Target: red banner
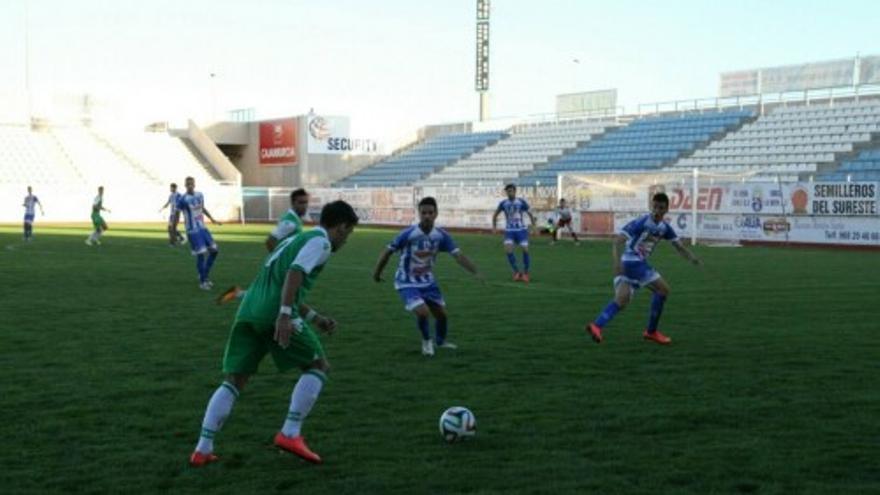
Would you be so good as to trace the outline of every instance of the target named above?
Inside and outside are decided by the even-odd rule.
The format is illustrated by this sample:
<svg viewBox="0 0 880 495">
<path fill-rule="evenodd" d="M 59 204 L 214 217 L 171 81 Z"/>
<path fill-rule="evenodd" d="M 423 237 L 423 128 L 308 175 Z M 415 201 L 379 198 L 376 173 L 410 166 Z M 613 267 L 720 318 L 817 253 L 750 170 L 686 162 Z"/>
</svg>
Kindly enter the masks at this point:
<svg viewBox="0 0 880 495">
<path fill-rule="evenodd" d="M 295 165 L 297 161 L 296 144 L 296 118 L 283 120 L 260 122 L 259 127 L 260 140 L 259 161 L 260 165 Z"/>
</svg>

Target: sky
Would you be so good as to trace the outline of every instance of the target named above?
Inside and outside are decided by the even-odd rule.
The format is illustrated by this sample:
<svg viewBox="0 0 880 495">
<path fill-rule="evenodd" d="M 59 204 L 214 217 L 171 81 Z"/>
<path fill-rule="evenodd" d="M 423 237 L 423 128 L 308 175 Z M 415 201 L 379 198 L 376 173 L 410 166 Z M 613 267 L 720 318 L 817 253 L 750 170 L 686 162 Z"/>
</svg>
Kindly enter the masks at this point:
<svg viewBox="0 0 880 495">
<path fill-rule="evenodd" d="M 29 87 L 36 107 L 49 105 L 58 94 L 86 94 L 124 109 L 124 116 L 140 123 L 194 117 L 200 124 L 235 108 L 254 108 L 258 119 L 304 114 L 313 108 L 317 114 L 350 116 L 353 137 L 395 141 L 427 124 L 473 120 L 478 117 L 478 96 L 474 89 L 476 0 L 149 0 L 3 0 L 0 4 L 0 100 L 14 98 Z M 880 39 L 875 35 L 880 3 L 875 0 L 744 0 L 723 2 L 712 0 L 492 0 L 490 27 L 490 114 L 494 118 L 552 114 L 557 93 L 617 88 L 619 104 L 632 113 L 639 103 L 716 97 L 720 72 L 880 54 Z"/>
</svg>

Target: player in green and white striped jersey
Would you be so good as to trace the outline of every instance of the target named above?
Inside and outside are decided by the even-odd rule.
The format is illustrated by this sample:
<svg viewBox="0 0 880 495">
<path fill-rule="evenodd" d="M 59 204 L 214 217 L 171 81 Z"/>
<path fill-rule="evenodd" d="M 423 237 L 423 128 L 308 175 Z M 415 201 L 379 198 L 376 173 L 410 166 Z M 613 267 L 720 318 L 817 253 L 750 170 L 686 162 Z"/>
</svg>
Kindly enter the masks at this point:
<svg viewBox="0 0 880 495">
<path fill-rule="evenodd" d="M 296 368 L 303 371 L 293 390 L 286 420 L 273 441 L 276 446 L 313 463 L 321 463 L 322 459 L 308 448 L 300 432 L 302 424 L 314 405 L 323 387 L 330 365 L 313 325 L 324 333 L 332 333 L 337 325 L 334 319 L 318 314 L 305 300 L 316 279 L 328 262 L 331 254 L 342 247 L 358 222 L 358 218 L 352 207 L 343 201 L 334 201 L 324 206 L 321 212 L 320 225 L 307 233 L 286 237 L 267 258 L 239 308 L 229 335 L 223 359 L 224 380 L 211 397 L 204 416 L 199 442 L 190 458 L 190 464 L 197 468 L 218 460 L 214 452 L 214 438 L 231 412 L 240 392 L 266 355 L 270 354 L 280 372 Z"/>
<path fill-rule="evenodd" d="M 281 216 L 275 228 L 267 237 L 265 241 L 265 245 L 268 251 L 272 252 L 280 241 L 303 232 L 303 223 L 302 219 L 307 213 L 309 201 L 309 195 L 304 189 L 300 188 L 293 191 L 290 196 L 291 208 Z M 237 285 L 234 285 L 218 296 L 216 300 L 217 304 L 222 304 L 237 300 L 242 300 L 248 291 Z"/>
</svg>

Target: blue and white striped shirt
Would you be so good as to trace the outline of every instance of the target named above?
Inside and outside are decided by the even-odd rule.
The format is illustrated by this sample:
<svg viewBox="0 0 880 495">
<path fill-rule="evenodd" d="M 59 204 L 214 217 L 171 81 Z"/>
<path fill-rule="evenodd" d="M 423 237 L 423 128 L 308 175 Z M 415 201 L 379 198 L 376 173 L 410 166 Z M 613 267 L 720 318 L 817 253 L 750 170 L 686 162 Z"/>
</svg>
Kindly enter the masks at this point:
<svg viewBox="0 0 880 495">
<path fill-rule="evenodd" d="M 426 234 L 417 224 L 403 230 L 387 247 L 391 251 L 400 252 L 400 260 L 395 276 L 395 289 L 427 287 L 435 284 L 433 268 L 438 252 L 447 252 L 455 255 L 460 251 L 451 237 L 445 230 L 436 227 Z"/>
<path fill-rule="evenodd" d="M 186 227 L 187 232 L 195 232 L 206 228 L 203 211 L 204 209 L 204 197 L 201 192 L 195 191 L 191 194 L 187 193 L 181 194 L 177 202 L 177 208 L 184 214 Z"/>
<path fill-rule="evenodd" d="M 648 214 L 635 219 L 624 226 L 619 233 L 627 238 L 626 248 L 621 257 L 621 261 L 646 261 L 662 238 L 673 242 L 679 242 L 679 238 L 666 220 L 655 222 L 652 215 Z"/>
</svg>

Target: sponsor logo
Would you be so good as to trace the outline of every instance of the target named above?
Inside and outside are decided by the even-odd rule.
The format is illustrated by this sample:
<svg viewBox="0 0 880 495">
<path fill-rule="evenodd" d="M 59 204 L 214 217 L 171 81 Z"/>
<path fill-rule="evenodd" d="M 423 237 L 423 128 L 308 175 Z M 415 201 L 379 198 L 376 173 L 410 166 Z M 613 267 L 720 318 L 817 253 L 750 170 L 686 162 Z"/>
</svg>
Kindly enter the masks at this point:
<svg viewBox="0 0 880 495">
<path fill-rule="evenodd" d="M 737 216 L 735 219 L 735 226 L 740 229 L 752 229 L 759 230 L 762 226 L 761 221 L 759 216 L 753 215 L 745 215 L 743 216 Z"/>
<path fill-rule="evenodd" d="M 763 231 L 767 234 L 777 234 L 786 233 L 791 231 L 791 225 L 786 219 L 782 218 L 769 218 L 763 222 Z"/>
<path fill-rule="evenodd" d="M 679 229 L 684 230 L 687 228 L 687 214 L 682 213 L 684 214 L 681 214 L 677 217 L 676 224 Z"/>
<path fill-rule="evenodd" d="M 329 125 L 329 124 L 325 118 L 319 116 L 315 116 L 310 121 L 308 126 L 310 135 L 315 139 L 319 141 L 325 140 L 332 134 L 332 130 Z"/>
<path fill-rule="evenodd" d="M 697 210 L 702 211 L 719 211 L 721 208 L 722 199 L 724 191 L 723 187 L 700 187 L 697 194 L 696 205 Z M 691 189 L 676 188 L 671 191 L 670 198 L 670 210 L 693 209 Z"/>
</svg>

